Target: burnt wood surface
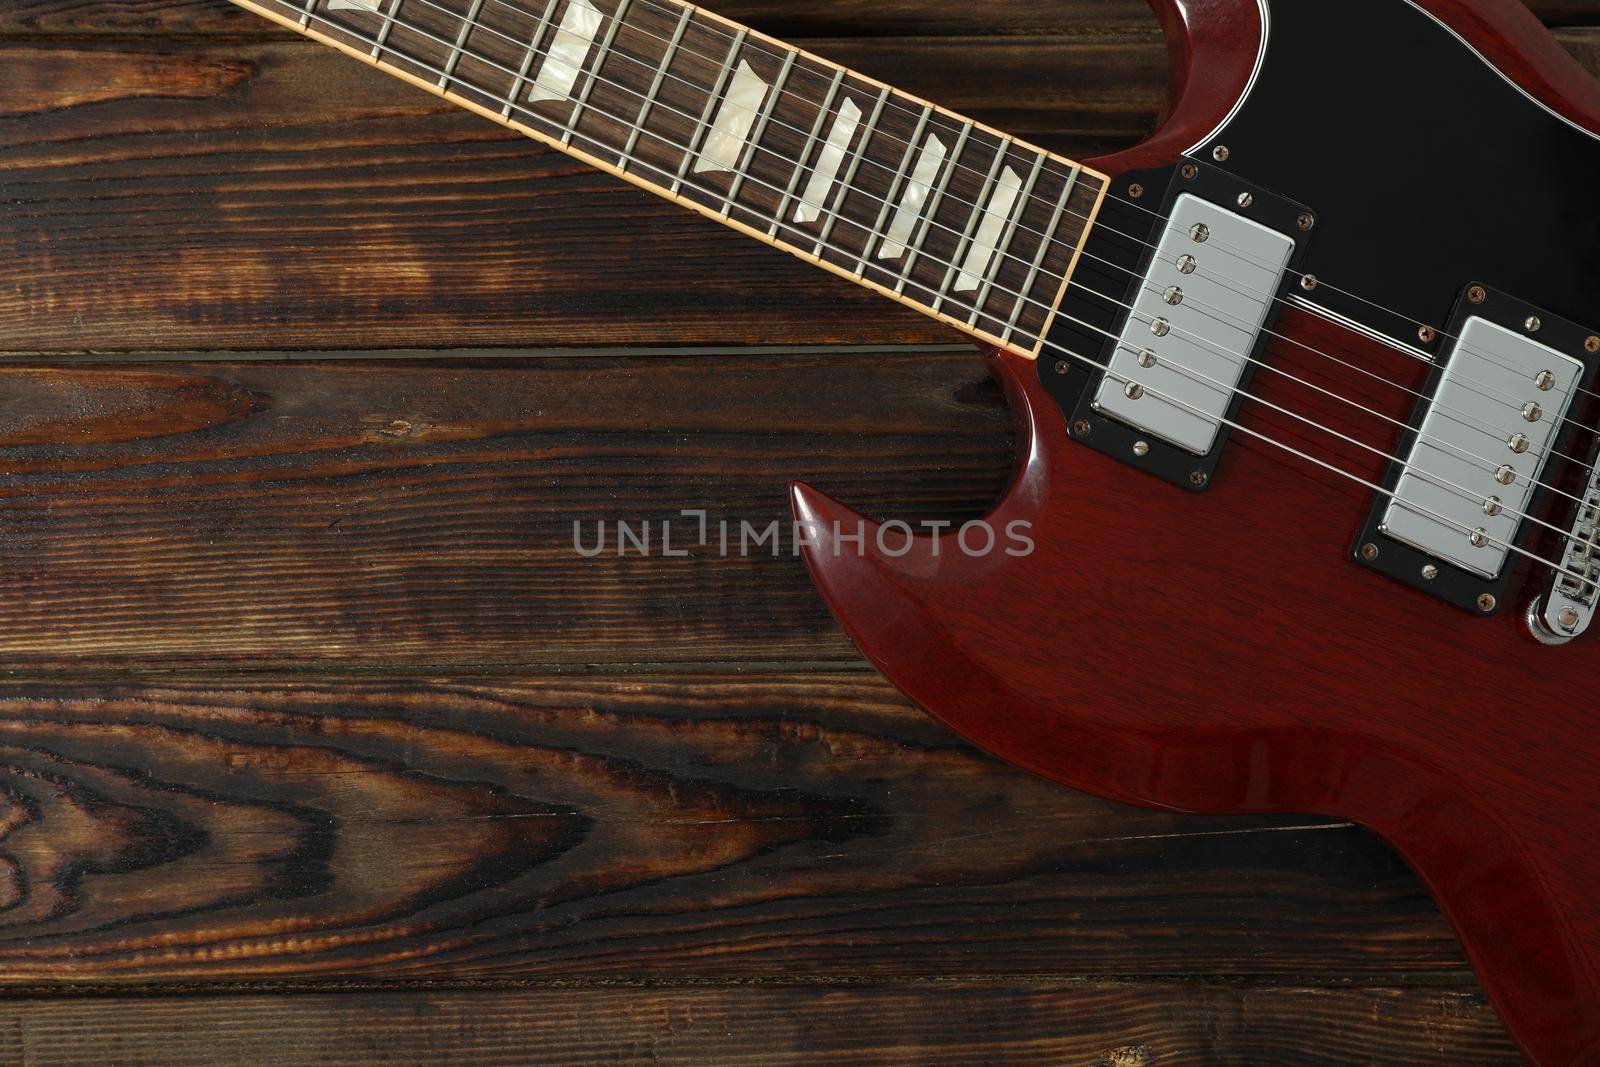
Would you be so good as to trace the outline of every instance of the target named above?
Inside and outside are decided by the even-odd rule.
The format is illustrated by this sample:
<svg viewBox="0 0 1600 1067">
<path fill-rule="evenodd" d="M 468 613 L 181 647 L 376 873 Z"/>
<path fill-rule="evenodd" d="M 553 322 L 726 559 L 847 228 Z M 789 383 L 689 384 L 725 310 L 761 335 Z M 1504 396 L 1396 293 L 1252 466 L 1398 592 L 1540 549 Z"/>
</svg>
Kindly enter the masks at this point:
<svg viewBox="0 0 1600 1067">
<path fill-rule="evenodd" d="M 873 513 L 918 521 L 975 515 L 999 492 L 1011 461 L 1009 418 L 969 347 L 939 325 L 572 163 L 215 0 L 11 0 L 0 7 L 0 383 L 0 990 L 0 1062 L 384 1062 L 403 1047 L 420 1062 L 1210 1063 L 1516 1062 L 1453 937 L 1413 875 L 1370 833 L 1315 817 L 1204 819 L 1125 808 L 1047 785 L 973 751 L 910 707 L 864 665 L 821 607 L 793 554 L 579 555 L 572 523 L 652 521 L 693 533 L 685 508 L 761 527 L 786 515 L 785 482 L 801 476 Z M 1154 125 L 1165 87 L 1164 44 L 1139 0 L 737 2 L 717 10 L 1079 157 L 1134 140 Z M 1591 70 L 1600 66 L 1600 3 L 1554 0 L 1533 5 Z"/>
</svg>

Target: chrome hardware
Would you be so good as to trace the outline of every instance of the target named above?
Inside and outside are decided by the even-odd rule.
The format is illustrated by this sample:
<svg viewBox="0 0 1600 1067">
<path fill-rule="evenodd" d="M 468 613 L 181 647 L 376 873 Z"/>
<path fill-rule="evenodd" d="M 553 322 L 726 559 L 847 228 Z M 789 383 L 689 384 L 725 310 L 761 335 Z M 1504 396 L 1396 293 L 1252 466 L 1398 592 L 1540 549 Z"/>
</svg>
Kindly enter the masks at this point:
<svg viewBox="0 0 1600 1067">
<path fill-rule="evenodd" d="M 1487 319 L 1475 316 L 1466 319 L 1444 364 L 1437 388 L 1381 518 L 1380 531 L 1429 555 L 1491 580 L 1500 574 L 1521 526 L 1556 430 L 1564 418 L 1584 367 L 1580 361 Z M 1548 373 L 1551 385 L 1539 407 L 1548 420 L 1531 423 L 1523 418 L 1530 385 Z M 1513 464 L 1490 465 L 1496 435 L 1519 459 Z M 1485 504 L 1496 485 L 1498 513 L 1490 515 Z"/>
<path fill-rule="evenodd" d="M 1536 619 L 1544 628 L 1546 635 L 1564 641 L 1583 633 L 1591 622 L 1600 590 L 1600 462 L 1591 470 L 1563 551 L 1557 556 L 1562 568 L 1554 572 L 1549 588 L 1535 603 L 1540 606 L 1536 615 L 1530 610 L 1530 622 Z M 1535 637 L 1546 639 L 1530 625 Z"/>
<path fill-rule="evenodd" d="M 1211 452 L 1249 361 L 1265 318 L 1272 309 L 1296 241 L 1284 234 L 1188 193 L 1177 197 L 1168 223 L 1103 378 L 1091 398 L 1094 410 L 1197 456 Z M 1226 245 L 1227 271 L 1181 275 L 1180 257 L 1191 240 L 1207 240 L 1214 232 Z M 1149 346 L 1146 331 L 1164 341 Z"/>
</svg>

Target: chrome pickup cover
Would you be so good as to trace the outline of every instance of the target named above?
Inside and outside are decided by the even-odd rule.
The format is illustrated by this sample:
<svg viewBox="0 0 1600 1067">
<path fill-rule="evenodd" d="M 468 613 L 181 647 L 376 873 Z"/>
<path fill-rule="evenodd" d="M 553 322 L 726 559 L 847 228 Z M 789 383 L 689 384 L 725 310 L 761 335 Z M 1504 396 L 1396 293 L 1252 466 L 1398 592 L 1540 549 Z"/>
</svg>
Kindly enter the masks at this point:
<svg viewBox="0 0 1600 1067">
<path fill-rule="evenodd" d="M 1557 431 L 1570 405 L 1583 364 L 1526 336 L 1477 317 L 1468 318 L 1447 358 L 1436 390 L 1380 523 L 1381 532 L 1488 579 L 1500 575 Z"/>
<path fill-rule="evenodd" d="M 1195 454 L 1206 455 L 1214 445 L 1264 321 L 1275 300 L 1282 276 L 1295 244 L 1292 238 L 1189 194 L 1179 196 L 1093 400 L 1093 409 Z"/>
</svg>

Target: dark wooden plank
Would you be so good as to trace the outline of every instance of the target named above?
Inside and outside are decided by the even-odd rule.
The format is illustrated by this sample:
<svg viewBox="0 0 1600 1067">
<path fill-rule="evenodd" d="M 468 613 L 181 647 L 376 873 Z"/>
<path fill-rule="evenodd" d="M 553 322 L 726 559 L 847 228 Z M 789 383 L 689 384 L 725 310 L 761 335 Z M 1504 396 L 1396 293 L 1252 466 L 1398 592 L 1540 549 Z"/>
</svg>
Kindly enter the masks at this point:
<svg viewBox="0 0 1600 1067">
<path fill-rule="evenodd" d="M 1154 35 L 1160 32 L 1144 0 L 1011 0 L 994 4 L 957 4 L 942 0 L 787 0 L 779 5 L 766 0 L 722 0 L 711 8 L 719 13 L 782 38 L 803 37 L 962 35 Z M 220 0 L 9 0 L 0 11 L 0 34 L 211 34 L 283 36 L 263 20 Z M 1530 8 L 1553 25 L 1600 24 L 1600 0 L 1530 0 Z"/>
<path fill-rule="evenodd" d="M 769 341 L 824 343 L 944 342 L 955 335 L 931 320 L 631 188 L 311 43 L 0 46 L 0 177 L 8 207 L 0 226 L 0 351 L 93 349 L 637 344 Z M 1017 39 L 829 43 L 832 56 L 1077 155 L 1133 139 L 1152 126 L 1164 83 L 1160 44 L 1059 38 L 1044 45 Z M 1600 30 L 1572 36 L 1579 54 L 1600 63 Z"/>
<path fill-rule="evenodd" d="M 939 0 L 793 0 L 778 5 L 766 0 L 726 0 L 711 7 L 720 14 L 781 37 L 836 36 L 958 35 L 1159 33 L 1154 18 L 1144 0 L 1008 0 L 1003 4 L 979 6 L 953 4 Z M 215 33 L 283 36 L 263 20 L 219 0 L 10 0 L 0 14 L 0 32 L 78 34 Z M 1567 7 L 1580 7 L 1586 0 L 1564 0 Z M 1587 0 L 1588 7 L 1600 12 L 1600 4 Z"/>
<path fill-rule="evenodd" d="M 407 1064 L 534 1065 L 553 1064 L 683 1064 L 840 1065 L 844 1067 L 940 1065 L 1160 1067 L 1224 1063 L 1346 1065 L 1354 1062 L 1447 1066 L 1521 1063 L 1481 999 L 1450 992 L 1380 989 L 1251 989 L 1175 984 L 1139 988 L 1090 983 L 879 988 L 811 986 L 768 988 L 731 987 L 398 993 L 328 996 L 12 1001 L 0 1005 L 0 1054 L 9 1062 L 37 1065 L 115 1062 L 126 1067 L 206 1067 L 218 1063 L 273 1066 L 284 1063 L 389 1064 L 400 1049 Z"/>
<path fill-rule="evenodd" d="M 553 345 L 775 341 L 802 336 L 807 343 L 948 342 L 953 332 L 893 303 L 641 192 L 311 43 L 106 46 L 4 47 L 0 72 L 0 177 L 9 207 L 0 226 L 0 350 L 522 344 Z M 1050 51 L 1001 41 L 976 46 L 963 85 L 941 77 L 944 99 L 1052 140 L 1122 142 L 1147 124 L 1161 94 L 1155 51 L 1130 75 L 1128 50 L 1066 40 Z M 874 51 L 915 90 L 934 91 L 927 51 L 954 56 L 949 42 L 889 47 L 858 41 L 831 50 L 847 63 Z M 1001 71 L 1008 66 L 1041 105 L 1020 105 Z"/>
<path fill-rule="evenodd" d="M 0 683 L 0 987 L 64 987 L 86 983 L 433 981 L 545 978 L 798 980 L 808 977 L 1123 976 L 1199 975 L 1473 985 L 1457 943 L 1416 880 L 1373 835 L 1317 816 L 1201 818 L 1123 807 L 1060 788 L 981 756 L 923 716 L 872 673 L 751 672 L 564 674 L 514 679 L 36 681 Z"/>
<path fill-rule="evenodd" d="M 738 523 L 788 522 L 787 481 L 804 476 L 881 515 L 911 522 L 976 515 L 999 493 L 1010 465 L 1010 420 L 978 360 L 967 352 L 812 356 L 771 353 L 720 357 L 587 357 L 465 361 L 252 362 L 0 368 L 0 654 L 7 666 L 161 665 L 483 666 L 507 663 L 857 659 L 814 593 L 787 534 L 775 559 L 773 542 L 738 547 Z M 685 559 L 662 556 L 661 523 L 677 519 L 674 552 L 699 533 L 682 509 L 704 509 L 734 525 L 729 557 L 721 557 L 717 529 Z M 615 522 L 654 524 L 653 552 L 618 551 Z M 605 555 L 590 560 L 575 550 L 574 522 L 592 550 L 599 521 L 608 523 Z"/>
</svg>

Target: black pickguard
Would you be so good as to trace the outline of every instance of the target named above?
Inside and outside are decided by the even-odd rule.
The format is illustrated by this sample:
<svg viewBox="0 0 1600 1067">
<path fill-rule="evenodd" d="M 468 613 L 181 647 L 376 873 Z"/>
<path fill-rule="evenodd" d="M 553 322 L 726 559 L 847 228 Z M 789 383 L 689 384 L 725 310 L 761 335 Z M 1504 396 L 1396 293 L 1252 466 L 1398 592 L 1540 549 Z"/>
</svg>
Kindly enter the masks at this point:
<svg viewBox="0 0 1600 1067">
<path fill-rule="evenodd" d="M 1600 140 L 1553 114 L 1511 83 L 1447 28 L 1405 0 L 1271 0 L 1267 50 L 1254 85 L 1226 127 L 1194 150 L 1190 165 L 1116 176 L 1048 339 L 1040 378 L 1061 404 L 1074 439 L 1191 491 L 1207 490 L 1224 448 L 1199 458 L 1094 412 L 1089 402 L 1098 367 L 1107 361 L 1174 198 L 1186 191 L 1226 206 L 1242 190 L 1256 197 L 1248 216 L 1298 238 L 1302 246 L 1278 296 L 1305 299 L 1384 335 L 1437 356 L 1450 342 L 1446 328 L 1468 285 L 1474 283 L 1600 333 Z M 1300 205 L 1317 219 L 1311 232 L 1297 232 L 1284 205 Z M 1315 275 L 1323 283 L 1308 295 L 1295 284 L 1301 274 Z M 1437 331 L 1431 342 L 1418 335 L 1421 325 Z M 1259 358 L 1268 335 L 1263 333 L 1251 358 Z"/>
<path fill-rule="evenodd" d="M 1600 142 L 1532 101 L 1440 23 L 1403 0 L 1271 0 L 1267 53 L 1254 87 L 1234 120 L 1195 155 L 1208 161 L 1216 143 L 1229 147 L 1225 170 L 1312 207 L 1321 220 L 1301 268 L 1361 298 L 1326 287 L 1316 294 L 1318 304 L 1413 344 L 1419 323 L 1442 327 L 1464 286 L 1475 280 L 1576 321 L 1600 328 Z"/>
</svg>

